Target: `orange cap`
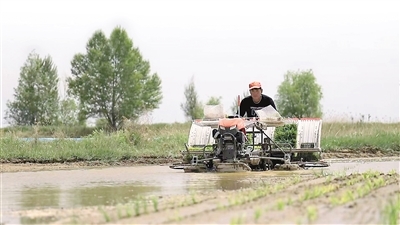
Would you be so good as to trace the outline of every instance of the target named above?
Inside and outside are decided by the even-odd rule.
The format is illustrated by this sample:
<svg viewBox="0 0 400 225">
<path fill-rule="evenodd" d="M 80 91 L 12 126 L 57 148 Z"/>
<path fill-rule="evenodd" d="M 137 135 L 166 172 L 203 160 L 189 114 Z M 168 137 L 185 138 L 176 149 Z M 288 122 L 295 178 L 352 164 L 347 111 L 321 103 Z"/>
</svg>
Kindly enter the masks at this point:
<svg viewBox="0 0 400 225">
<path fill-rule="evenodd" d="M 257 88 L 261 88 L 261 83 L 259 82 L 253 81 L 255 82 L 250 83 L 249 86 L 249 90 Z"/>
</svg>

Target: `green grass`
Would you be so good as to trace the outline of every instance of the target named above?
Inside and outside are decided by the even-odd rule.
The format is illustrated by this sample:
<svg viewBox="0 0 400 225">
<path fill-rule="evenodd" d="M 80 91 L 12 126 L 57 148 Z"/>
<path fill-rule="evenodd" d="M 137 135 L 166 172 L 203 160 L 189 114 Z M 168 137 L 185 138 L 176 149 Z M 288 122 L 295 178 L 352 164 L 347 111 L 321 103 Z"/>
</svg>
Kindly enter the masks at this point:
<svg viewBox="0 0 400 225">
<path fill-rule="evenodd" d="M 323 124 L 321 142 L 322 148 L 327 151 L 331 150 L 346 149 L 363 149 L 367 148 L 379 151 L 395 151 L 400 152 L 400 123 L 361 123 L 327 123 Z"/>
<path fill-rule="evenodd" d="M 135 160 L 139 158 L 181 158 L 181 151 L 185 149 L 184 145 L 187 141 L 191 123 L 175 123 L 173 124 L 133 125 L 116 132 L 107 132 L 95 128 L 81 127 L 45 127 L 41 126 L 25 127 L 9 127 L 0 129 L 1 145 L 0 161 L 17 162 L 35 162 L 42 163 L 88 161 L 94 161 L 115 162 L 123 160 Z M 374 151 L 391 151 L 400 152 L 400 123 L 361 123 L 323 123 L 321 145 L 322 149 L 326 152 L 334 150 L 347 149 L 359 150 L 367 148 Z M 60 140 L 49 142 L 24 141 L 17 138 L 22 137 L 56 137 Z M 86 137 L 81 141 L 73 141 L 62 138 L 81 137 Z"/>
<path fill-rule="evenodd" d="M 89 135 L 81 141 L 73 141 L 62 138 L 56 141 L 46 142 L 36 141 L 28 141 L 17 139 L 20 137 L 27 137 L 16 131 L 12 132 L 1 132 L 1 152 L 0 159 L 4 161 L 49 163 L 54 162 L 98 161 L 98 160 L 110 162 L 124 160 L 133 160 L 139 158 L 149 157 L 156 158 L 173 158 L 180 157 L 180 151 L 184 149 L 184 145 L 187 141 L 188 131 L 191 125 L 185 124 L 160 124 L 149 126 L 138 126 L 132 129 L 110 133 L 95 130 Z"/>
</svg>

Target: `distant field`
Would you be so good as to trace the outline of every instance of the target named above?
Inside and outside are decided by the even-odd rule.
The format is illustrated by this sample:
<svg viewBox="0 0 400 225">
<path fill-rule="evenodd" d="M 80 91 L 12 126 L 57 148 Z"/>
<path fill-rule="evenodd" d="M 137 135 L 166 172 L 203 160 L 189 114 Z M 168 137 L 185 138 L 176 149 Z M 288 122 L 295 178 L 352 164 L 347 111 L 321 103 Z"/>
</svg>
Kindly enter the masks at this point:
<svg viewBox="0 0 400 225">
<path fill-rule="evenodd" d="M 107 161 L 132 160 L 139 158 L 177 158 L 181 156 L 180 151 L 184 149 L 184 145 L 187 141 L 190 127 L 190 123 L 176 123 L 172 124 L 132 125 L 123 131 L 108 133 L 95 128 L 85 127 L 9 127 L 1 129 L 1 144 L 2 148 L 0 160 L 4 161 L 25 162 L 39 162 L 43 163 L 54 162 L 61 162 L 92 161 L 96 160 Z M 400 123 L 331 123 L 322 124 L 322 131 L 321 146 L 324 152 L 336 151 L 343 149 L 357 150 L 368 149 L 376 151 L 387 151 L 400 153 Z M 48 142 L 25 141 L 18 138 L 28 138 L 44 137 L 55 137 L 60 139 L 56 141 Z M 66 138 L 78 138 L 85 137 L 80 141 L 72 141 Z"/>
</svg>

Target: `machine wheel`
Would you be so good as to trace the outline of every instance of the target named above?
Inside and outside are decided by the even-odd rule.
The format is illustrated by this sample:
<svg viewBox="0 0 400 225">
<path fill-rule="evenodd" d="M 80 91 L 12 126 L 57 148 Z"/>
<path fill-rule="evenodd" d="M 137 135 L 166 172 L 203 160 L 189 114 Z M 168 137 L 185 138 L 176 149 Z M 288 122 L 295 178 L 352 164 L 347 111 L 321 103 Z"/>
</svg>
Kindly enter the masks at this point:
<svg viewBox="0 0 400 225">
<path fill-rule="evenodd" d="M 213 167 L 213 161 L 211 160 L 209 160 L 206 164 L 207 169 L 212 169 Z"/>
<path fill-rule="evenodd" d="M 272 170 L 276 167 L 274 166 L 279 162 L 272 160 L 268 160 L 268 166 L 269 170 Z"/>
<path fill-rule="evenodd" d="M 263 170 L 261 171 L 266 171 L 267 169 L 267 164 L 265 159 L 261 159 L 260 162 L 260 168 Z"/>
</svg>

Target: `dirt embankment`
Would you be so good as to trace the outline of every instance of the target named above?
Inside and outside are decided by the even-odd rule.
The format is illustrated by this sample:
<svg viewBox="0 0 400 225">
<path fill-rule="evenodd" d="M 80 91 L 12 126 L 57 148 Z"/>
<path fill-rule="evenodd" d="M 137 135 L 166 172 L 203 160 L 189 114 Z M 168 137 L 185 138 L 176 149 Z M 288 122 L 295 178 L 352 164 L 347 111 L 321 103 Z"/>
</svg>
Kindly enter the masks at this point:
<svg viewBox="0 0 400 225">
<path fill-rule="evenodd" d="M 162 165 L 171 164 L 175 162 L 179 162 L 180 159 L 151 158 L 143 158 L 139 159 L 130 161 L 121 161 L 109 163 L 100 161 L 80 162 L 54 163 L 22 163 L 17 161 L 13 162 L 1 162 L 0 172 L 21 172 L 34 171 L 57 170 L 66 170 L 88 168 L 98 168 L 114 166 L 125 166 L 148 165 Z M 353 150 L 346 150 L 334 151 L 326 152 L 322 153 L 322 160 L 345 159 L 365 158 L 378 159 L 386 157 L 399 157 L 399 153 L 397 152 L 380 151 L 375 149 L 366 149 L 364 150 L 355 151 Z"/>
</svg>

